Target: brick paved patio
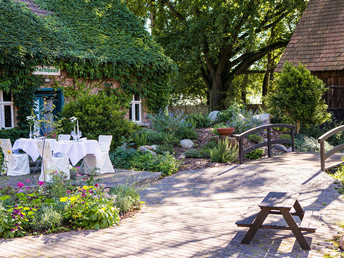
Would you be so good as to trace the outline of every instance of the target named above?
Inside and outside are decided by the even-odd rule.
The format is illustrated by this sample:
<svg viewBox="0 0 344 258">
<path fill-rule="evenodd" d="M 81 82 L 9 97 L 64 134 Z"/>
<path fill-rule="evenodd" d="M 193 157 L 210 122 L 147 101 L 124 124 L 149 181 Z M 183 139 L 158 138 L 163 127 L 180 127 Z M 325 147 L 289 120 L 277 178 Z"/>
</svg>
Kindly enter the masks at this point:
<svg viewBox="0 0 344 258">
<path fill-rule="evenodd" d="M 143 195 L 146 205 L 143 210 L 134 217 L 123 221 L 119 226 L 102 230 L 74 232 L 4 240 L 0 240 L 0 257 L 35 257 L 39 256 L 48 257 L 207 257 L 322 257 L 324 253 L 329 253 L 332 244 L 328 240 L 332 235 L 343 231 L 337 225 L 338 221 L 343 220 L 344 203 L 338 193 L 333 179 L 325 173 L 321 173 L 311 160 L 306 157 L 307 162 L 300 162 L 295 165 L 291 162 L 279 162 L 277 166 L 266 160 L 241 165 L 182 172 L 165 179 L 143 191 Z M 240 242 L 247 229 L 236 227 L 235 222 L 248 206 L 256 206 L 259 202 L 269 191 L 296 191 L 300 193 L 299 201 L 306 210 L 319 210 L 321 214 L 321 219 L 316 233 L 306 233 L 306 239 L 312 246 L 312 251 L 305 251 L 301 249 L 290 231 L 284 231 L 260 229 L 250 245 L 241 245 Z"/>
</svg>

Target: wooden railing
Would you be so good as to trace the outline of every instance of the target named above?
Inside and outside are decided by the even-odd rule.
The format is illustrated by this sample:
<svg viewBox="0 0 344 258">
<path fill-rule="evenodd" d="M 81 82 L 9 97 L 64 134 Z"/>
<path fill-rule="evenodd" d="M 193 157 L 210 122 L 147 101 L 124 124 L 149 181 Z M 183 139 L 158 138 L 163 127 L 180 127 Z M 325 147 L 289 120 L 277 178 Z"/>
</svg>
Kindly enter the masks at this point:
<svg viewBox="0 0 344 258">
<path fill-rule="evenodd" d="M 344 125 L 337 127 L 324 134 L 320 137 L 318 139 L 318 143 L 320 143 L 320 156 L 321 170 L 324 171 L 325 171 L 325 160 L 331 156 L 335 153 L 343 149 L 344 149 L 344 144 L 343 144 L 336 146 L 332 149 L 325 153 L 325 141 L 330 137 L 339 132 L 344 131 Z"/>
<path fill-rule="evenodd" d="M 258 126 L 260 127 L 253 128 L 241 134 L 235 134 L 234 136 L 239 143 L 239 163 L 241 164 L 243 163 L 244 155 L 256 149 L 266 146 L 268 146 L 268 157 L 272 157 L 272 145 L 275 144 L 291 144 L 292 146 L 292 150 L 294 153 L 295 149 L 294 139 L 295 133 L 295 126 L 286 124 L 267 124 L 269 125 Z M 253 145 L 248 148 L 244 149 L 243 143 L 243 139 L 248 135 L 262 130 L 267 130 L 267 141 Z M 271 137 L 272 128 L 290 128 L 291 130 L 290 129 L 291 140 L 286 139 L 282 139 L 272 140 Z"/>
</svg>

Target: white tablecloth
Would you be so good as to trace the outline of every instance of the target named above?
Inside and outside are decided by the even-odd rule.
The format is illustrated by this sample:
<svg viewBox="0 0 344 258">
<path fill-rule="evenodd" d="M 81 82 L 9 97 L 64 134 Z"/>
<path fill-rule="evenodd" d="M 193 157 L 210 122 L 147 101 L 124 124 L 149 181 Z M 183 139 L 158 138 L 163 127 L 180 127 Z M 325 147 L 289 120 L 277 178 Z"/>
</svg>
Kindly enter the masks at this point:
<svg viewBox="0 0 344 258">
<path fill-rule="evenodd" d="M 51 147 L 54 154 L 62 153 L 68 157 L 74 167 L 81 159 L 82 159 L 88 154 L 94 154 L 97 160 L 101 161 L 101 152 L 100 147 L 98 141 L 94 140 L 85 140 L 77 142 L 73 141 L 57 141 L 54 139 L 45 139 L 50 141 Z M 21 138 L 21 139 L 16 140 L 13 146 L 13 150 L 21 149 L 25 152 L 35 161 L 40 155 L 39 149 L 37 143 L 38 139 L 25 139 Z"/>
</svg>

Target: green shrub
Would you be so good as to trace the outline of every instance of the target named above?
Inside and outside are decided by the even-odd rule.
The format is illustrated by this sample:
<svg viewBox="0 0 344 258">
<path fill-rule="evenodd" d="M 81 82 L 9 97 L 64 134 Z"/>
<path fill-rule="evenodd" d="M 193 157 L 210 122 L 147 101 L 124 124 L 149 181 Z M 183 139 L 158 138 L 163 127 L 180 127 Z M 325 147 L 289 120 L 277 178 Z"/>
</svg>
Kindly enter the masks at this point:
<svg viewBox="0 0 344 258">
<path fill-rule="evenodd" d="M 2 128 L 1 130 L 0 128 L 0 139 L 10 139 L 13 145 L 14 141 L 20 138 L 28 138 L 29 136 L 29 129 L 24 129 L 16 128 L 6 129 Z"/>
<path fill-rule="evenodd" d="M 51 205 L 47 206 L 44 206 L 36 213 L 32 223 L 34 230 L 36 230 L 40 231 L 53 229 L 62 225 L 63 220 L 63 216 L 59 213 L 57 209 L 53 208 L 55 207 Z"/>
<path fill-rule="evenodd" d="M 147 130 L 141 130 L 139 131 L 134 133 L 133 136 L 133 141 L 134 141 L 136 146 L 139 147 L 147 144 L 148 140 L 147 142 L 148 133 Z"/>
<path fill-rule="evenodd" d="M 79 98 L 75 101 L 71 101 L 65 105 L 62 113 L 62 117 L 69 118 L 73 116 L 79 119 L 80 130 L 83 134 L 83 135 L 90 139 L 98 139 L 98 135 L 113 135 L 112 146 L 119 146 L 121 143 L 121 137 L 123 136 L 127 138 L 139 127 L 134 123 L 125 119 L 125 115 L 126 111 L 123 111 L 123 106 L 120 101 L 117 101 L 116 95 L 110 96 L 100 93 L 97 95 L 93 94 L 89 95 L 85 95 Z M 67 133 L 73 130 L 67 118 L 64 127 Z"/>
<path fill-rule="evenodd" d="M 313 75 L 301 63 L 296 67 L 290 63 L 286 62 L 283 67 L 283 69 L 279 76 L 274 80 L 274 84 L 276 87 L 273 93 L 267 96 L 265 100 L 270 114 L 283 118 L 286 118 L 287 121 L 291 119 L 297 126 L 297 133 L 300 133 L 300 125 L 308 127 L 324 123 L 325 121 L 329 121 L 330 115 L 327 111 L 327 106 L 323 97 L 326 90 L 324 82 Z"/>
<path fill-rule="evenodd" d="M 281 134 L 280 136 L 279 134 L 279 139 L 282 140 L 291 140 L 291 135 L 289 134 Z"/>
<path fill-rule="evenodd" d="M 147 143 L 152 145 L 153 144 L 161 144 L 165 141 L 166 135 L 166 133 L 156 131 L 152 130 L 146 130 L 147 136 Z"/>
<path fill-rule="evenodd" d="M 125 144 L 124 146 L 117 147 L 114 152 L 110 152 L 109 156 L 110 156 L 111 161 L 115 168 L 131 169 L 131 161 L 132 160 L 139 155 L 138 151 L 132 148 L 128 148 Z"/>
<path fill-rule="evenodd" d="M 341 164 L 338 169 L 333 175 L 334 179 L 335 178 L 342 183 L 343 186 L 344 184 L 344 165 L 342 164 Z M 342 161 L 344 161 L 343 159 L 342 157 Z"/>
<path fill-rule="evenodd" d="M 195 128 L 185 127 L 180 127 L 176 132 L 176 136 L 179 140 L 186 139 L 197 139 L 198 137 L 198 133 L 193 129 Z"/>
<path fill-rule="evenodd" d="M 166 144 L 160 145 L 158 146 L 157 150 L 154 151 L 158 154 L 164 154 L 168 152 L 168 153 L 173 154 L 174 152 L 174 148 L 172 144 L 164 143 Z"/>
<path fill-rule="evenodd" d="M 176 160 L 171 154 L 160 155 L 154 156 L 150 153 L 142 153 L 144 154 L 134 157 L 134 158 L 131 162 L 132 168 L 135 169 L 148 171 L 155 172 L 162 172 L 162 176 L 169 176 L 178 171 L 180 165 L 180 161 Z"/>
<path fill-rule="evenodd" d="M 264 150 L 260 148 L 255 150 L 254 150 L 246 154 L 245 157 L 251 159 L 260 159 L 263 154 L 264 154 Z"/>
<path fill-rule="evenodd" d="M 263 137 L 257 134 L 249 134 L 248 136 L 247 134 L 247 139 L 255 143 L 259 143 L 263 142 Z"/>
<path fill-rule="evenodd" d="M 211 140 L 207 142 L 203 147 L 204 148 L 212 149 L 213 148 L 217 146 L 217 142 L 215 140 Z"/>
<path fill-rule="evenodd" d="M 229 144 L 229 141 L 227 137 L 223 140 L 219 140 L 218 142 L 218 146 L 210 150 L 210 157 L 212 162 L 219 162 L 223 163 L 228 162 L 233 162 L 237 160 L 238 156 L 238 147 L 234 145 Z"/>
<path fill-rule="evenodd" d="M 140 204 L 140 197 L 137 191 L 133 186 L 127 185 L 119 185 L 110 189 L 110 194 L 115 195 L 116 195 L 116 199 L 115 204 L 120 210 L 121 215 L 122 214 L 132 209 Z"/>
<path fill-rule="evenodd" d="M 187 116 L 187 121 L 193 126 L 191 127 L 198 128 L 207 128 L 211 126 L 212 125 L 212 121 L 211 120 L 208 116 L 208 114 L 196 113 L 195 113 Z"/>
<path fill-rule="evenodd" d="M 295 140 L 295 145 L 296 151 L 301 152 L 319 152 L 320 150 L 320 145 L 317 140 L 317 139 L 299 134 L 300 135 L 296 135 Z M 334 147 L 325 141 L 325 152 L 326 152 L 332 149 Z"/>
<path fill-rule="evenodd" d="M 201 155 L 200 150 L 196 149 L 189 149 L 187 150 L 186 150 L 184 154 L 186 156 L 184 157 L 191 158 L 202 158 L 202 153 Z"/>
</svg>

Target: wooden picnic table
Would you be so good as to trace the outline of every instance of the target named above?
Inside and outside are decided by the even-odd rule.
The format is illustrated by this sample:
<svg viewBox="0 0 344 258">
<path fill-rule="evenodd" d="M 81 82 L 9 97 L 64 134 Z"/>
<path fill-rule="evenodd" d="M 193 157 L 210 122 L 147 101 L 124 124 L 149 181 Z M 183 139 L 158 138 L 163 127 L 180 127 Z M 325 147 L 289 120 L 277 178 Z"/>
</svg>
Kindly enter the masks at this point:
<svg viewBox="0 0 344 258">
<path fill-rule="evenodd" d="M 241 242 L 243 244 L 249 244 L 259 228 L 277 229 L 284 230 L 291 230 L 299 243 L 302 249 L 309 250 L 311 249 L 301 231 L 315 232 L 316 228 L 313 224 L 313 219 L 319 217 L 318 212 L 312 211 L 304 211 L 297 199 L 299 194 L 289 194 L 285 192 L 269 192 L 268 194 L 259 205 L 260 211 L 254 214 L 245 214 L 243 219 L 236 222 L 237 226 L 245 227 L 249 227 L 248 231 Z M 288 226 L 284 226 L 279 224 L 274 224 L 264 225 L 263 223 L 269 214 L 281 214 Z M 299 226 L 293 217 L 294 216 L 300 217 L 301 222 Z"/>
</svg>

